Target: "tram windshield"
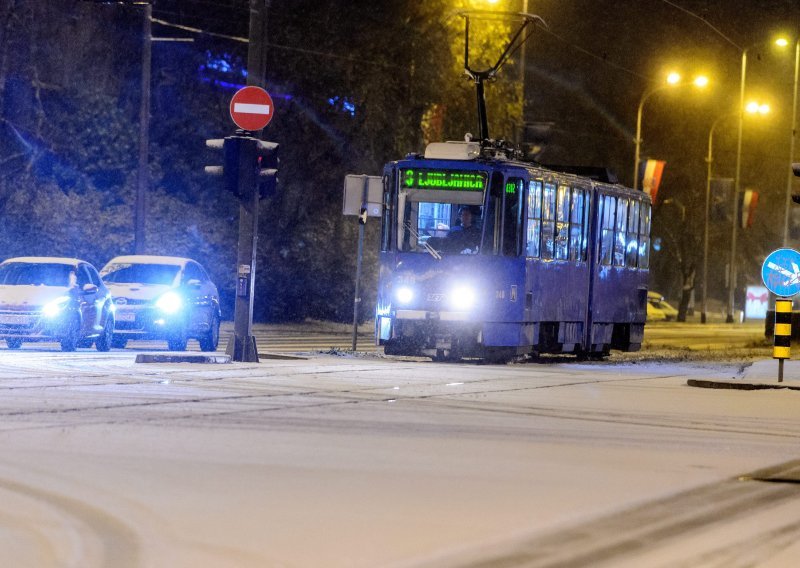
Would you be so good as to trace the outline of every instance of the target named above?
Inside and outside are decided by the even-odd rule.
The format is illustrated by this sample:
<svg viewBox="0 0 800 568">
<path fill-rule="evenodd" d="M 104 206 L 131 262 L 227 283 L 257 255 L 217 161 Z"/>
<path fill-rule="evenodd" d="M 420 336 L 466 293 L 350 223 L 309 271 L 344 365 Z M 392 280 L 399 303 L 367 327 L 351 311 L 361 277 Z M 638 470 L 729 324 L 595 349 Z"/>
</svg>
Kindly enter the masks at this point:
<svg viewBox="0 0 800 568">
<path fill-rule="evenodd" d="M 418 195 L 401 192 L 399 208 L 400 217 L 398 225 L 398 242 L 401 250 L 405 251 L 447 254 L 477 254 L 480 249 L 483 224 L 483 208 L 480 203 L 482 193 L 468 193 L 462 195 L 448 191 L 448 201 L 425 201 L 418 199 Z"/>
</svg>

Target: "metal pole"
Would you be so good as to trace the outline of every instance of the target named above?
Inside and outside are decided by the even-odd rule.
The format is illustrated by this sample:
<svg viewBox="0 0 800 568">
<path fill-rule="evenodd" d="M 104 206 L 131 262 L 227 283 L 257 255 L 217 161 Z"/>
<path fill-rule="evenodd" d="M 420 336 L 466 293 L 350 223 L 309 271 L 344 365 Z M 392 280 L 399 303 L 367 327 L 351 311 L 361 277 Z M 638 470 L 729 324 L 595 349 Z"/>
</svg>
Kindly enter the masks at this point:
<svg viewBox="0 0 800 568">
<path fill-rule="evenodd" d="M 640 158 L 641 128 L 643 105 L 648 95 L 646 92 L 640 101 L 637 112 L 637 120 L 635 142 L 635 155 L 633 177 L 633 189 L 638 191 L 638 180 L 639 176 L 638 174 Z"/>
<path fill-rule="evenodd" d="M 248 54 L 247 66 L 248 70 L 247 85 L 251 86 L 266 87 L 267 23 L 267 12 L 270 6 L 270 0 L 250 0 L 249 4 L 250 10 Z"/>
<path fill-rule="evenodd" d="M 789 234 L 789 229 L 792 189 L 794 177 L 792 166 L 794 158 L 794 153 L 797 125 L 798 87 L 798 78 L 800 74 L 800 38 L 796 39 L 793 91 L 793 96 L 792 117 L 790 125 L 791 131 L 789 158 L 789 166 L 788 170 L 784 217 L 783 248 L 788 248 Z"/>
<path fill-rule="evenodd" d="M 363 244 L 366 220 L 367 219 L 368 191 L 369 177 L 365 175 L 363 177 L 362 201 L 359 218 L 359 232 L 357 256 L 357 264 L 354 299 L 353 318 L 352 351 L 356 352 L 359 309 L 361 301 L 360 292 L 360 281 L 362 268 L 363 250 Z"/>
<path fill-rule="evenodd" d="M 150 90 L 152 29 L 151 21 L 152 5 L 148 3 L 144 5 L 143 26 L 143 38 L 141 88 L 141 94 L 139 120 L 139 149 L 137 179 L 137 186 L 135 198 L 134 231 L 134 249 L 136 254 L 144 254 L 146 249 L 145 225 L 146 221 L 146 196 L 149 183 L 149 163 L 148 159 L 149 149 Z"/>
<path fill-rule="evenodd" d="M 729 293 L 727 311 L 726 323 L 734 323 L 734 298 L 736 283 L 736 244 L 738 217 L 738 198 L 741 185 L 741 167 L 745 88 L 747 53 L 747 48 L 742 51 L 741 69 L 740 92 L 740 103 L 738 111 L 738 128 L 736 162 L 734 190 L 733 193 L 733 215 L 730 258 L 729 273 Z"/>
<path fill-rule="evenodd" d="M 526 117 L 526 54 L 528 42 L 525 42 L 520 49 L 520 67 L 521 97 L 521 114 L 520 119 L 521 127 L 519 130 L 519 136 L 518 141 L 521 146 L 525 139 Z M 523 0 L 522 5 L 522 12 L 527 15 L 528 12 L 528 0 Z"/>
<path fill-rule="evenodd" d="M 703 267 L 703 278 L 701 308 L 701 323 L 707 323 L 707 295 L 708 273 L 708 260 L 709 226 L 710 191 L 712 172 L 713 150 L 713 135 L 714 129 L 720 119 L 717 119 L 710 129 L 708 144 L 708 154 L 706 158 L 707 164 L 707 178 L 705 198 L 704 227 Z"/>
</svg>

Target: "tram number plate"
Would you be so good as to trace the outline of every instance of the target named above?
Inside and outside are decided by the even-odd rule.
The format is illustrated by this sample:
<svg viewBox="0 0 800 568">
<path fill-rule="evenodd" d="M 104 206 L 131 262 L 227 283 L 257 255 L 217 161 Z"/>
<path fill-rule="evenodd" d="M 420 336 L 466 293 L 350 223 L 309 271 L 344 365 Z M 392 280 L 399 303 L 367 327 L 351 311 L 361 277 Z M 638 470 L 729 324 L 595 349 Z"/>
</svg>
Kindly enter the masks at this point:
<svg viewBox="0 0 800 568">
<path fill-rule="evenodd" d="M 116 320 L 122 322 L 131 322 L 135 321 L 135 312 L 117 312 Z"/>
<path fill-rule="evenodd" d="M 444 294 L 438 293 L 432 293 L 427 295 L 427 300 L 431 302 L 439 302 L 443 300 L 444 298 Z"/>
<path fill-rule="evenodd" d="M 28 315 L 18 314 L 0 314 L 0 324 L 25 325 L 29 324 L 32 318 Z"/>
</svg>

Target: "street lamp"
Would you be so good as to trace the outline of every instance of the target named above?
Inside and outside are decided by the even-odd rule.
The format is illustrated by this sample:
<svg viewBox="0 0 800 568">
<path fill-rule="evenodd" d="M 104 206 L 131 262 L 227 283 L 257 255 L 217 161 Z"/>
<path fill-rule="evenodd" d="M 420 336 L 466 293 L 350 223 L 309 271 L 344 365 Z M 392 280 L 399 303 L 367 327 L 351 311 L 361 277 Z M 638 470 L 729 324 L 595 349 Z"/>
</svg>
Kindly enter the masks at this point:
<svg viewBox="0 0 800 568">
<path fill-rule="evenodd" d="M 635 154 L 633 174 L 633 189 L 638 190 L 638 173 L 640 160 L 641 134 L 641 129 L 643 109 L 645 103 L 649 97 L 659 91 L 677 86 L 681 84 L 681 77 L 678 73 L 672 72 L 667 76 L 665 84 L 659 84 L 645 91 L 640 100 L 637 111 L 637 120 L 635 142 Z M 695 78 L 692 82 L 697 88 L 703 88 L 708 85 L 709 79 L 702 75 Z"/>
<path fill-rule="evenodd" d="M 707 323 L 707 295 L 708 273 L 709 231 L 710 197 L 710 191 L 712 176 L 713 148 L 713 139 L 715 131 L 717 127 L 723 119 L 730 117 L 737 113 L 734 112 L 721 115 L 715 120 L 710 129 L 708 140 L 708 154 L 706 158 L 707 166 L 707 174 L 705 200 L 703 252 L 703 276 L 701 310 L 701 323 Z M 767 114 L 769 111 L 769 104 L 750 103 L 746 107 L 747 112 L 754 114 Z M 736 215 L 734 214 L 733 224 L 737 223 Z"/>
<path fill-rule="evenodd" d="M 790 126 L 791 135 L 790 139 L 789 160 L 789 168 L 787 179 L 784 219 L 783 245 L 784 249 L 788 247 L 789 233 L 789 224 L 792 193 L 792 187 L 794 176 L 792 168 L 792 163 L 794 159 L 794 153 L 797 124 L 798 88 L 798 80 L 800 73 L 800 37 L 798 37 L 795 43 L 795 54 L 794 71 L 793 92 L 792 115 Z M 788 46 L 788 40 L 781 38 L 776 41 L 777 45 L 784 47 Z"/>
</svg>

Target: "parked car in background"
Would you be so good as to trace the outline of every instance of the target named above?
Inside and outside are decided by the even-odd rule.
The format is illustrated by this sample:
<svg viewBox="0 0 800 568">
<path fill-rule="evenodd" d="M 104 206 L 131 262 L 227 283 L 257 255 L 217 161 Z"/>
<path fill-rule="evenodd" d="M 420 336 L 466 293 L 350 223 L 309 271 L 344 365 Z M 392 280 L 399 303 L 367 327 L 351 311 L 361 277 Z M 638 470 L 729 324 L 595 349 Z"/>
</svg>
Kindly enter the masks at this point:
<svg viewBox="0 0 800 568">
<path fill-rule="evenodd" d="M 114 306 L 109 291 L 92 265 L 79 259 L 51 257 L 19 257 L 0 262 L 0 338 L 4 339 L 9 349 L 19 349 L 24 341 L 59 341 L 63 351 L 73 351 L 78 347 L 91 347 L 93 342 L 99 352 L 110 350 L 114 326 Z"/>
<path fill-rule="evenodd" d="M 678 314 L 678 310 L 668 303 L 659 292 L 648 291 L 647 318 L 648 321 L 673 321 L 677 319 Z"/>
<path fill-rule="evenodd" d="M 186 350 L 188 339 L 197 339 L 202 351 L 215 351 L 219 343 L 220 309 L 218 290 L 201 265 L 192 259 L 167 256 L 130 255 L 114 257 L 99 273 L 114 297 L 116 308 L 116 317 L 112 346 L 123 348 L 129 340 L 146 339 L 166 340 L 170 350 L 179 351 Z"/>
</svg>

